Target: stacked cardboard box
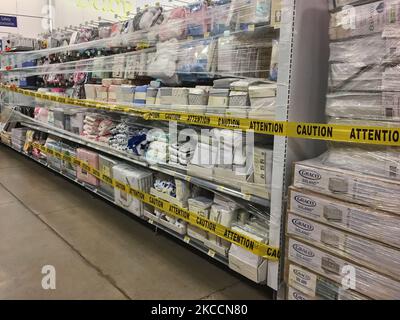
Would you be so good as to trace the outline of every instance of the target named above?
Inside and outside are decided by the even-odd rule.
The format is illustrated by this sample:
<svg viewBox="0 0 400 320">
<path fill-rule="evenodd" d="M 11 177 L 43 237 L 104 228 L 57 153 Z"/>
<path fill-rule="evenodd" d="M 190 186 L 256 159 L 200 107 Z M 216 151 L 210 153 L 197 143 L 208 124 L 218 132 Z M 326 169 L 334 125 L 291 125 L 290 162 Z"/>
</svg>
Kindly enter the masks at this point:
<svg viewBox="0 0 400 320">
<path fill-rule="evenodd" d="M 386 120 L 400 120 L 400 71 L 399 67 L 400 45 L 400 0 L 384 0 L 382 1 L 336 1 L 336 5 L 341 4 L 351 5 L 340 9 L 331 14 L 330 33 L 331 40 L 330 75 L 330 93 L 328 97 L 327 112 L 329 116 L 349 117 L 361 119 Z"/>
<path fill-rule="evenodd" d="M 286 246 L 286 276 L 288 299 L 314 300 L 323 299 L 335 300 L 350 299 L 400 299 L 400 201 L 398 197 L 400 190 L 400 151 L 398 147 L 370 146 L 333 143 L 327 153 L 317 158 L 296 163 L 294 167 L 294 177 L 293 186 L 290 190 L 286 230 L 287 237 Z M 329 92 L 327 98 L 327 113 L 329 121 L 336 124 L 352 124 L 391 127 L 399 127 L 400 115 L 400 74 L 399 69 L 400 27 L 398 19 L 400 10 L 400 0 L 366 1 L 337 0 L 332 2 L 330 33 L 331 43 Z"/>
</svg>

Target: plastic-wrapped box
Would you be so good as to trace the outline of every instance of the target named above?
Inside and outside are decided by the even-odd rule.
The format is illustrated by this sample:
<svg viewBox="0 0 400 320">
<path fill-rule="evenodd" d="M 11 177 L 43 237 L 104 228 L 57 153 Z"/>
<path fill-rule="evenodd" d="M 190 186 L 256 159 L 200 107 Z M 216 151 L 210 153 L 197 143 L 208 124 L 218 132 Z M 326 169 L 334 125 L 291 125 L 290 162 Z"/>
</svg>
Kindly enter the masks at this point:
<svg viewBox="0 0 400 320">
<path fill-rule="evenodd" d="M 291 213 L 288 213 L 286 234 L 293 238 L 297 238 L 324 250 L 327 251 L 376 271 L 394 278 L 400 281 L 400 271 L 398 267 L 400 263 L 400 250 L 350 233 L 336 229 L 330 226 L 324 225 Z"/>
<path fill-rule="evenodd" d="M 92 84 L 86 84 L 84 85 L 85 89 L 85 93 L 86 99 L 91 100 L 96 100 L 97 98 L 97 92 L 96 94 L 97 87 L 101 86 L 100 85 Z"/>
<path fill-rule="evenodd" d="M 113 178 L 113 167 L 118 164 L 118 162 L 108 157 L 101 155 L 99 155 L 99 168 L 100 174 L 105 175 L 111 178 Z M 102 181 L 100 181 L 99 190 L 111 198 L 114 199 L 114 187 L 111 185 Z"/>
<path fill-rule="evenodd" d="M 289 212 L 291 212 L 309 219 L 319 222 L 350 232 L 360 235 L 367 238 L 374 239 L 386 244 L 400 248 L 400 216 L 351 203 L 342 201 L 309 191 L 291 187 L 289 195 Z"/>
<path fill-rule="evenodd" d="M 113 58 L 112 67 L 112 76 L 115 78 L 123 78 L 125 73 L 125 67 L 126 59 L 124 55 L 120 56 L 116 56 Z"/>
<path fill-rule="evenodd" d="M 62 167 L 62 160 L 52 155 L 48 154 L 47 155 L 47 161 L 48 165 L 54 169 L 61 171 Z M 47 139 L 45 146 L 54 150 L 58 152 L 60 152 L 62 151 L 62 147 L 60 142 L 51 139 Z"/>
<path fill-rule="evenodd" d="M 189 210 L 190 211 L 195 213 L 203 217 L 208 219 L 209 217 L 209 211 L 213 202 L 213 200 L 203 197 L 196 197 L 198 198 L 193 198 L 188 200 Z M 190 225 L 188 225 L 187 230 L 187 234 L 191 237 L 200 241 L 203 242 L 208 239 L 208 233 L 205 231 L 197 227 Z"/>
<path fill-rule="evenodd" d="M 134 103 L 134 104 L 139 105 L 145 105 L 146 103 L 146 95 L 148 87 L 147 85 L 142 85 L 144 86 L 138 86 L 135 88 Z"/>
<path fill-rule="evenodd" d="M 307 268 L 316 273 L 341 284 L 346 270 L 353 270 L 354 277 L 355 291 L 368 297 L 379 300 L 400 299 L 400 282 L 374 271 L 350 262 L 337 256 L 317 248 L 302 241 L 289 238 L 287 241 L 287 246 L 288 258 L 290 261 Z"/>
<path fill-rule="evenodd" d="M 266 281 L 267 277 L 267 273 L 268 261 L 259 256 L 252 253 L 234 244 L 231 244 L 229 252 L 229 267 L 233 270 L 243 275 L 256 283 L 262 283 Z M 243 224 L 239 221 L 232 229 L 233 230 L 247 236 L 260 242 L 265 242 L 268 232 L 263 226 L 261 227 L 257 222 L 251 221 L 246 221 L 246 224 Z"/>
<path fill-rule="evenodd" d="M 114 178 L 115 179 L 130 186 L 130 187 L 149 193 L 152 183 L 152 173 L 148 171 L 141 169 L 135 168 L 131 166 L 124 164 L 113 166 L 112 170 Z M 114 188 L 115 202 L 118 205 L 139 217 L 143 216 L 144 204 L 139 200 L 133 197 L 128 193 L 121 190 L 117 188 Z"/>
<path fill-rule="evenodd" d="M 383 32 L 385 25 L 385 18 L 384 1 L 377 1 L 372 3 L 364 4 L 357 6 L 353 6 L 331 14 L 330 29 L 330 35 L 331 39 L 342 39 L 357 36 L 363 36 L 375 33 Z"/>
<path fill-rule="evenodd" d="M 229 89 L 218 89 L 212 88 L 209 93 L 209 97 L 208 104 L 209 107 L 221 108 L 226 107 L 229 105 L 229 93 L 230 93 Z"/>
<path fill-rule="evenodd" d="M 77 158 L 85 163 L 98 170 L 99 168 L 99 155 L 96 153 L 87 149 L 79 148 L 77 150 Z M 81 167 L 77 167 L 77 178 L 79 181 L 87 183 L 93 186 L 98 186 L 99 184 L 99 180 Z"/>
<path fill-rule="evenodd" d="M 352 290 L 345 290 L 341 285 L 331 280 L 290 262 L 286 262 L 286 280 L 289 285 L 287 295 L 287 300 L 370 300 L 370 299 Z"/>
<path fill-rule="evenodd" d="M 294 169 L 294 186 L 300 188 L 306 189 L 346 201 L 370 206 L 370 207 L 399 214 L 400 200 L 396 195 L 400 193 L 400 181 L 367 174 L 336 166 L 331 163 L 324 164 L 321 160 L 317 158 L 296 163 Z M 365 158 L 360 158 L 359 168 L 364 169 L 363 165 L 366 164 Z M 356 164 L 353 157 L 352 162 L 346 161 L 347 165 Z M 374 166 L 369 167 L 374 169 Z"/>
<path fill-rule="evenodd" d="M 61 170 L 63 174 L 67 175 L 72 178 L 76 178 L 76 169 L 77 169 L 76 165 L 72 163 L 69 161 L 62 160 Z M 68 156 L 74 159 L 77 155 L 76 148 L 73 147 L 69 145 L 63 143 L 62 145 L 62 149 L 61 150 L 63 154 Z"/>
<path fill-rule="evenodd" d="M 125 84 L 118 86 L 116 90 L 116 102 L 121 103 L 123 103 L 132 104 L 134 100 L 135 88 L 135 86 L 129 85 L 123 85 Z"/>
</svg>

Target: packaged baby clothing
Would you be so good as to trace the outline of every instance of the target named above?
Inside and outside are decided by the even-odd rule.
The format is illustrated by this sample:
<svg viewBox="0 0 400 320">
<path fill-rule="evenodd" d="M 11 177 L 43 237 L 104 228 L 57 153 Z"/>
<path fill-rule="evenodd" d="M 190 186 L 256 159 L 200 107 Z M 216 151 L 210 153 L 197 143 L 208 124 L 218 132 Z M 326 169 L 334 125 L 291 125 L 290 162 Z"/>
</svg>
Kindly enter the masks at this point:
<svg viewBox="0 0 400 320">
<path fill-rule="evenodd" d="M 94 168 L 98 170 L 99 168 L 99 155 L 96 153 L 87 149 L 79 148 L 77 150 L 77 158 L 83 162 Z M 87 183 L 94 186 L 98 186 L 99 184 L 99 180 L 92 175 L 81 167 L 77 167 L 77 178 L 79 181 Z"/>
</svg>

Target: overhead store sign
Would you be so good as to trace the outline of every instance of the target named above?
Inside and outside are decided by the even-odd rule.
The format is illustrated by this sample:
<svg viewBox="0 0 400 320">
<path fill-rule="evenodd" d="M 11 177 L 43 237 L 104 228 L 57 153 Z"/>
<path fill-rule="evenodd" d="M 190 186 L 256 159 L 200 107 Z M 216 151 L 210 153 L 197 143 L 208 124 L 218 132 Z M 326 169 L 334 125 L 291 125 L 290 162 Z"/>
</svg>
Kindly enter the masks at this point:
<svg viewBox="0 0 400 320">
<path fill-rule="evenodd" d="M 127 17 L 132 11 L 134 7 L 132 0 L 76 0 L 76 4 L 78 8 L 87 9 L 93 9 L 100 12 L 107 13 L 116 14 L 121 17 Z"/>
<path fill-rule="evenodd" d="M 15 16 L 6 16 L 0 15 L 0 26 L 5 27 L 12 27 L 17 28 L 17 17 Z"/>
</svg>

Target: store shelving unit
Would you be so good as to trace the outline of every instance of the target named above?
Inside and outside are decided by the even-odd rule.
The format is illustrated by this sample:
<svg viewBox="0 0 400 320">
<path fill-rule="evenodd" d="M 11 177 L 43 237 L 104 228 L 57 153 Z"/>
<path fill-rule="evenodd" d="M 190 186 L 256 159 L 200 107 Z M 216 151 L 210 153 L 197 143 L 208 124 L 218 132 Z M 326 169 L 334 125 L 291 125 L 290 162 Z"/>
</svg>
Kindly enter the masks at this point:
<svg viewBox="0 0 400 320">
<path fill-rule="evenodd" d="M 328 70 L 323 68 L 328 58 L 328 29 L 320 26 L 329 24 L 328 1 L 314 0 L 282 0 L 282 20 L 280 28 L 279 63 L 276 121 L 324 122 L 324 109 Z M 313 157 L 321 153 L 324 149 L 324 144 L 316 141 L 293 139 L 275 136 L 273 154 L 273 170 L 271 196 L 270 200 L 244 194 L 234 189 L 221 184 L 216 181 L 209 181 L 190 176 L 184 173 L 161 166 L 147 166 L 151 169 L 188 181 L 194 184 L 212 189 L 246 201 L 252 202 L 263 206 L 270 207 L 270 218 L 269 245 L 284 248 L 283 230 L 282 226 L 286 204 L 287 189 L 291 175 L 291 164 L 295 161 Z M 22 117 L 23 124 L 30 128 L 49 133 L 64 139 L 107 153 L 131 163 L 144 166 L 143 162 L 98 144 L 68 133 Z M 281 260 L 277 262 L 268 261 L 268 270 L 267 285 L 277 292 L 281 289 L 283 253 L 281 251 Z M 90 45 L 99 46 L 104 45 L 104 40 L 96 42 L 81 44 L 67 50 L 85 48 Z M 195 242 L 191 244 L 201 251 L 209 252 L 204 246 Z M 183 237 L 160 225 L 159 227 L 185 241 Z M 32 58 L 49 53 L 41 52 L 34 52 Z M 48 50 L 52 53 L 60 52 L 62 47 Z M 226 264 L 223 258 L 216 255 L 217 259 Z M 23 59 L 27 53 L 23 53 L 17 59 Z M 22 73 L 26 71 L 18 69 L 16 73 Z"/>
<path fill-rule="evenodd" d="M 324 109 L 328 70 L 323 67 L 329 59 L 329 39 L 327 30 L 329 22 L 328 1 L 314 0 L 285 0 L 283 7 L 288 10 L 282 15 L 279 64 L 277 106 L 277 121 L 313 122 L 320 123 L 325 123 Z M 324 142 L 316 141 L 309 141 L 276 136 L 274 144 L 274 154 L 271 199 L 271 209 L 270 244 L 284 248 L 284 237 L 283 233 L 284 213 L 286 208 L 287 192 L 291 177 L 292 162 L 314 157 L 322 153 L 325 147 Z M 282 256 L 280 262 L 268 262 L 268 286 L 278 291 L 281 285 L 283 266 Z"/>
<path fill-rule="evenodd" d="M 158 228 L 159 229 L 180 240 L 203 253 L 209 256 L 215 260 L 225 265 L 228 265 L 228 261 L 227 258 L 210 249 L 195 239 L 184 236 L 157 222 L 152 219 L 144 217 L 140 218 L 135 216 L 134 219 L 140 219 L 154 226 L 156 232 Z M 114 204 L 114 201 L 109 197 L 97 189 L 92 186 L 80 181 L 77 179 L 65 174 L 62 172 L 48 165 L 47 162 L 37 159 L 24 152 L 9 146 L 9 148 L 30 159 L 52 171 L 70 181 L 79 185 L 94 194 L 110 203 Z M 130 217 L 134 217 L 131 214 Z"/>
</svg>

